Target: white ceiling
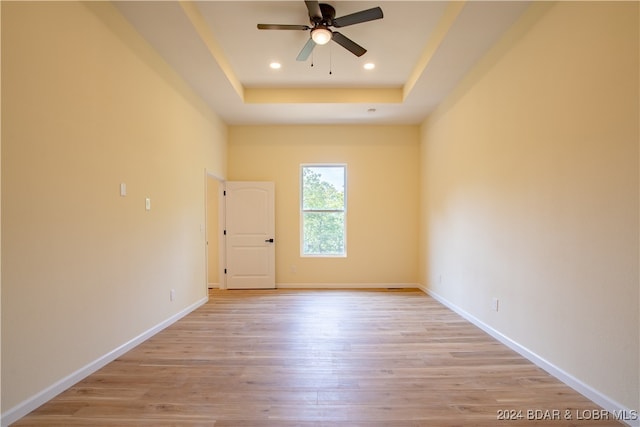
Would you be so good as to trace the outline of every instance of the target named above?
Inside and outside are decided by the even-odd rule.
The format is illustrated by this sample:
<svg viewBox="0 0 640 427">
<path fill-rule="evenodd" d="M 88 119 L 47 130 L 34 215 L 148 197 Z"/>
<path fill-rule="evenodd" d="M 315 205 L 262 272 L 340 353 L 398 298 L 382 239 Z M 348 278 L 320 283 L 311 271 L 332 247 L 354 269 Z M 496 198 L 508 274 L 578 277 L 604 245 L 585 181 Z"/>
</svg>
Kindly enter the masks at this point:
<svg viewBox="0 0 640 427">
<path fill-rule="evenodd" d="M 524 1 L 326 1 L 336 8 L 337 17 L 378 6 L 383 9 L 384 19 L 339 28 L 340 32 L 367 49 L 367 53 L 359 58 L 335 43 L 316 47 L 311 58 L 305 62 L 296 61 L 296 56 L 308 39 L 309 31 L 257 30 L 257 23 L 308 25 L 310 20 L 303 0 L 287 1 L 211 1 L 189 2 L 167 1 L 119 1 L 114 3 L 131 24 L 212 108 L 227 124 L 335 124 L 346 123 L 413 124 L 421 122 L 450 91 L 471 67 L 515 21 L 529 5 Z M 281 62 L 282 68 L 274 71 L 268 65 L 273 61 Z M 369 72 L 362 67 L 368 61 L 377 67 Z"/>
</svg>

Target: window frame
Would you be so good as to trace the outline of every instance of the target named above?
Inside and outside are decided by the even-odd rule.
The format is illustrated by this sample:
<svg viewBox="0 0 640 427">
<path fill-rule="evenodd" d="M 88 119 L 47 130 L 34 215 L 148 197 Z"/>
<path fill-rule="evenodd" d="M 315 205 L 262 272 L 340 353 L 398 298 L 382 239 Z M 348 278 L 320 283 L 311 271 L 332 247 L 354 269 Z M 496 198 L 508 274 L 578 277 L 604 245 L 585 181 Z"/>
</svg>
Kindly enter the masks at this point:
<svg viewBox="0 0 640 427">
<path fill-rule="evenodd" d="M 306 258 L 347 258 L 347 199 L 348 195 L 347 186 L 347 163 L 301 163 L 299 170 L 299 199 L 300 217 L 299 221 L 300 229 L 300 256 Z M 344 193 L 342 210 L 332 209 L 304 209 L 304 172 L 305 168 L 322 168 L 320 167 L 334 168 L 341 167 L 343 171 Z M 304 221 L 305 213 L 331 213 L 336 212 L 343 213 L 343 253 L 322 254 L 312 253 L 305 253 L 304 248 L 305 239 L 304 230 Z"/>
</svg>

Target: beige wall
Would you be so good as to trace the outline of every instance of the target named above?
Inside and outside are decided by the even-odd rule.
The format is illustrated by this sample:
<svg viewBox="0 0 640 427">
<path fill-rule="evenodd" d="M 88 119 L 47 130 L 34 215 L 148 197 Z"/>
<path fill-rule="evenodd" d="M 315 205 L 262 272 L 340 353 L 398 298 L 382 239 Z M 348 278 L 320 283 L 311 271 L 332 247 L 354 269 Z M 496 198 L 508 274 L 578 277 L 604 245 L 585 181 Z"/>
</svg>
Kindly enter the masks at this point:
<svg viewBox="0 0 640 427">
<path fill-rule="evenodd" d="M 1 325 L 2 313 L 1 306 L 2 308 L 2 276 L 1 269 L 2 261 L 1 263 L 2 256 L 1 243 L 0 245 L 0 344 L 2 340 L 2 329 Z M 2 420 L 2 411 L 1 407 L 2 397 L 2 372 L 1 368 L 2 364 L 2 359 L 1 344 L 0 347 L 0 423 Z M 0 104 L 0 178 L 1 176 L 1 168 L 2 134 L 2 108 Z M 1 42 L 2 38 L 0 33 L 0 58 L 2 53 Z M 0 24 L 2 20 L 2 8 L 0 4 Z M 2 85 L 0 83 L 0 100 L 2 99 L 1 92 L 2 92 L 1 87 Z M 0 201 L 1 199 L 1 177 L 0 179 Z M 1 223 L 1 207 L 0 209 L 0 225 Z M 0 227 L 0 243 L 1 241 L 1 225 Z M 0 79 L 2 74 L 0 70 Z"/>
<path fill-rule="evenodd" d="M 638 3 L 563 2 L 554 5 L 536 4 L 529 13 L 470 75 L 444 105 L 423 124 L 421 139 L 422 202 L 421 225 L 421 281 L 435 293 L 617 403 L 637 411 L 639 403 L 638 186 L 638 79 Z M 491 311 L 491 297 L 499 297 L 499 312 Z"/>
<path fill-rule="evenodd" d="M 354 284 L 417 283 L 417 249 L 418 171 L 418 126 L 231 126 L 229 132 L 229 180 L 274 181 L 276 191 L 276 280 L 278 284 L 330 284 L 345 283 Z M 301 163 L 347 163 L 347 258 L 300 258 L 299 209 L 299 176 Z"/>
<path fill-rule="evenodd" d="M 205 169 L 219 176 L 226 176 L 226 126 L 204 105 L 130 27 L 108 2 L 91 3 L 51 2 L 2 2 L 2 407 L 3 413 L 82 367 L 206 297 L 206 279 L 204 250 L 205 196 Z M 127 197 L 119 196 L 119 183 L 127 183 Z M 151 211 L 145 212 L 145 197 L 151 198 Z M 176 301 L 169 300 L 170 288 L 176 290 Z"/>
</svg>

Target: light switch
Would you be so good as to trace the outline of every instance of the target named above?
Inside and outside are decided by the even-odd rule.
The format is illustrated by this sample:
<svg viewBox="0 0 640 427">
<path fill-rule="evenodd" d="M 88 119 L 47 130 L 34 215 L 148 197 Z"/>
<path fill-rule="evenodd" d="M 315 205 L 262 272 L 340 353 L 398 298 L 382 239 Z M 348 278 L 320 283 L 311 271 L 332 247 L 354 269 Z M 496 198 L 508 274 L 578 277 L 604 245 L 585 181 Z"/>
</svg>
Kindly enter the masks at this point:
<svg viewBox="0 0 640 427">
<path fill-rule="evenodd" d="M 120 183 L 120 196 L 126 196 L 126 183 Z"/>
<path fill-rule="evenodd" d="M 151 207 L 150 197 L 149 199 L 148 196 L 145 200 L 145 207 L 146 211 L 150 211 Z"/>
</svg>

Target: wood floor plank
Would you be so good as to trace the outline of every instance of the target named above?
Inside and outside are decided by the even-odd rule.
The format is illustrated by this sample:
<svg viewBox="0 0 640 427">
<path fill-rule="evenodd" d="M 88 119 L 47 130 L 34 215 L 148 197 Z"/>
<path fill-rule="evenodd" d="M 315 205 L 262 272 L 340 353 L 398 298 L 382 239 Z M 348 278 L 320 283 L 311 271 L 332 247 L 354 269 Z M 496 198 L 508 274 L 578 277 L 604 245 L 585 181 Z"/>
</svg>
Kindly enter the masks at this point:
<svg viewBox="0 0 640 427">
<path fill-rule="evenodd" d="M 294 290 L 226 291 L 212 290 L 208 303 L 13 424 L 17 426 L 100 426 L 333 427 L 512 426 L 621 426 L 615 419 L 580 419 L 580 415 L 602 415 L 602 409 L 418 290 Z"/>
</svg>

